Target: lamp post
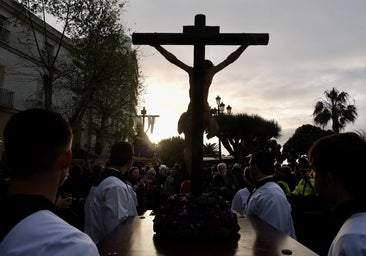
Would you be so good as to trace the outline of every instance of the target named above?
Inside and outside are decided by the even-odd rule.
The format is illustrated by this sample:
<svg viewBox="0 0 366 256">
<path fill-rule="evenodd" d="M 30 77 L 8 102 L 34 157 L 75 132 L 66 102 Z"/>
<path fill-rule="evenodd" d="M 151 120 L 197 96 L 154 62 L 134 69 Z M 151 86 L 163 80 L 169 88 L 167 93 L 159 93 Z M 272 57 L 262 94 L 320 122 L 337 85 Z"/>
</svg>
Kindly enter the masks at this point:
<svg viewBox="0 0 366 256">
<path fill-rule="evenodd" d="M 216 97 L 217 111 L 217 116 L 223 113 L 224 113 L 225 108 L 225 104 L 222 102 L 221 101 L 221 97 L 219 96 Z M 221 137 L 221 132 L 219 131 L 218 137 L 219 155 L 219 161 L 223 160 L 222 159 L 221 146 L 221 140 L 220 135 Z M 229 104 L 226 109 L 228 114 L 231 114 L 232 108 Z"/>
<path fill-rule="evenodd" d="M 226 108 L 228 114 L 230 115 L 232 110 L 232 108 L 229 104 Z"/>
</svg>

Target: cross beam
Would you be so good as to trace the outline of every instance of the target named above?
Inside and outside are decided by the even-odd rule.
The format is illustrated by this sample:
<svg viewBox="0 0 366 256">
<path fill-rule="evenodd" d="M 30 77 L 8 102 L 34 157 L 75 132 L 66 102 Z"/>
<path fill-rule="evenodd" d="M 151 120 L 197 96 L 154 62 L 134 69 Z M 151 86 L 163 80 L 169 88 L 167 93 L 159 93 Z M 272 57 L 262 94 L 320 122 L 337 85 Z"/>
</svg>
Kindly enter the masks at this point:
<svg viewBox="0 0 366 256">
<path fill-rule="evenodd" d="M 195 194 L 200 194 L 202 191 L 202 184 L 203 134 L 204 130 L 203 119 L 204 93 L 203 78 L 205 55 L 205 45 L 267 45 L 269 40 L 269 34 L 255 34 L 249 33 L 230 34 L 220 33 L 219 26 L 206 26 L 206 17 L 202 14 L 195 15 L 195 22 L 194 26 L 183 26 L 183 33 L 132 33 L 132 40 L 133 44 L 148 45 L 194 45 L 194 61 L 193 65 L 194 73 L 194 85 L 191 89 L 192 93 L 191 100 L 192 111 L 191 136 L 185 136 L 186 144 L 190 142 L 191 150 L 189 153 L 191 157 L 191 166 L 186 167 L 191 171 L 192 191 Z"/>
<path fill-rule="evenodd" d="M 220 33 L 218 26 L 205 26 L 205 16 L 201 14 L 195 16 L 195 26 L 183 26 L 183 33 L 133 33 L 132 40 L 134 44 L 149 44 L 172 45 L 194 45 L 198 44 L 211 45 L 240 45 L 244 44 L 251 45 L 267 45 L 269 40 L 269 35 L 266 33 Z"/>
<path fill-rule="evenodd" d="M 176 33 L 134 33 L 132 38 L 134 44 L 150 44 L 153 42 L 158 42 L 162 45 L 193 45 L 197 44 L 214 45 L 239 45 L 243 44 L 256 45 L 264 45 L 268 44 L 269 38 L 268 34 L 252 33 L 231 34 L 227 33 L 215 34 L 210 33 L 208 34 L 202 34 L 194 32 L 183 32 L 182 34 Z"/>
</svg>

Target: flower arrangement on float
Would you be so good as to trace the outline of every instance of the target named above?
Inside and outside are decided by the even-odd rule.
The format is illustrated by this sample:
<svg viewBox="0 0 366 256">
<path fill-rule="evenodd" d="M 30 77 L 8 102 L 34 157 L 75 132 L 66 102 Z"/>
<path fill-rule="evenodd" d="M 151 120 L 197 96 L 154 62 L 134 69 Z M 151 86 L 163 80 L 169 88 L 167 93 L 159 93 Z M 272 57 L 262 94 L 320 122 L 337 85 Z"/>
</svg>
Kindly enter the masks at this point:
<svg viewBox="0 0 366 256">
<path fill-rule="evenodd" d="M 204 240 L 211 241 L 217 239 L 232 238 L 230 237 L 238 236 L 238 232 L 240 228 L 238 224 L 236 212 L 231 211 L 229 202 L 222 197 L 212 193 L 204 193 L 197 196 L 190 193 L 171 194 L 167 199 L 155 213 L 153 228 L 155 232 L 159 237 L 188 240 L 200 241 Z"/>
</svg>

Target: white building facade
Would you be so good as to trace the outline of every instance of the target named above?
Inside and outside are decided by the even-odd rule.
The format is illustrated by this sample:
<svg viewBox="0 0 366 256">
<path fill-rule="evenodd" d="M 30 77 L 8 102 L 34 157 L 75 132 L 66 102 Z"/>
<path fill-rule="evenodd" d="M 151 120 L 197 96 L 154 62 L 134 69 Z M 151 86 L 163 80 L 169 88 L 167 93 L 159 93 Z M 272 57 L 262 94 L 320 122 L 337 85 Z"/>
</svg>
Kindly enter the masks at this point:
<svg viewBox="0 0 366 256">
<path fill-rule="evenodd" d="M 30 108 L 44 106 L 43 76 L 48 73 L 44 66 L 55 60 L 56 53 L 58 52 L 54 66 L 56 69 L 56 75 L 62 73 L 57 69 L 63 67 L 70 59 L 69 54 L 72 49 L 72 45 L 70 39 L 66 37 L 62 37 L 61 33 L 48 24 L 44 24 L 43 20 L 28 12 L 17 2 L 12 0 L 0 0 L 0 137 L 2 137 L 4 127 L 8 119 L 16 112 Z M 54 89 L 54 102 L 57 106 L 57 101 L 62 100 L 70 100 L 65 94 L 61 99 Z M 62 81 L 62 78 L 54 82 L 56 88 L 58 82 Z"/>
</svg>

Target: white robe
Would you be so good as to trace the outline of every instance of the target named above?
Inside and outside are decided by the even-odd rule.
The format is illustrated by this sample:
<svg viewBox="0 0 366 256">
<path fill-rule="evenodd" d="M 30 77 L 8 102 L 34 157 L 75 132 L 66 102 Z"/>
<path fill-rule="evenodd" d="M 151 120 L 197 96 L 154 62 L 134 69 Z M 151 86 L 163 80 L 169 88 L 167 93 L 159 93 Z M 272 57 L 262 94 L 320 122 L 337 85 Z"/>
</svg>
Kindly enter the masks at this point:
<svg viewBox="0 0 366 256">
<path fill-rule="evenodd" d="M 99 255 L 96 245 L 93 242 L 87 235 L 64 221 L 53 213 L 47 210 L 40 210 L 28 216 L 15 225 L 5 237 L 0 244 L 0 255 L 4 256 L 7 255 L 15 256 L 26 255 L 39 256 L 43 255 L 62 256 L 83 256 L 88 255 L 92 256 Z"/>
<path fill-rule="evenodd" d="M 274 182 L 271 181 L 266 183 L 260 187 L 256 189 L 250 197 L 248 204 L 244 211 L 247 216 L 254 215 L 267 223 L 271 225 L 280 231 L 296 239 L 295 231 L 292 218 L 291 211 L 291 206 L 286 197 L 286 196 L 280 186 Z"/>
<path fill-rule="evenodd" d="M 345 221 L 340 230 L 339 230 L 330 247 L 328 253 L 329 256 L 355 256 L 366 255 L 366 213 L 364 212 L 354 214 Z"/>
<path fill-rule="evenodd" d="M 249 188 L 244 188 L 239 190 L 238 190 L 236 194 L 234 196 L 232 200 L 231 207 L 231 209 L 237 212 L 242 215 L 248 199 L 251 193 L 248 189 Z"/>
<path fill-rule="evenodd" d="M 136 216 L 137 214 L 135 199 L 132 195 L 130 190 L 126 184 L 118 178 L 113 176 L 105 178 L 98 186 L 92 186 L 84 206 L 85 212 L 85 224 L 84 229 L 85 233 L 89 235 L 96 244 L 100 242 L 104 237 L 114 229 L 129 216 Z"/>
</svg>

